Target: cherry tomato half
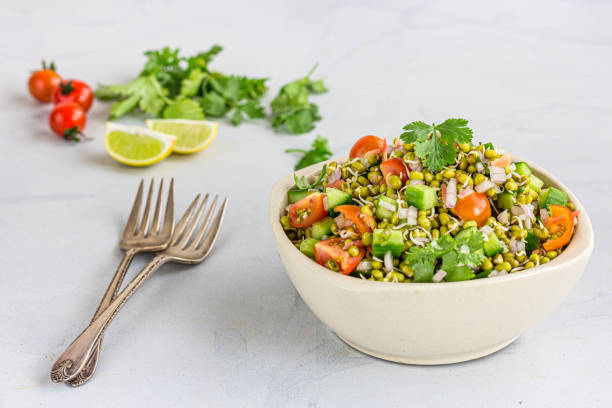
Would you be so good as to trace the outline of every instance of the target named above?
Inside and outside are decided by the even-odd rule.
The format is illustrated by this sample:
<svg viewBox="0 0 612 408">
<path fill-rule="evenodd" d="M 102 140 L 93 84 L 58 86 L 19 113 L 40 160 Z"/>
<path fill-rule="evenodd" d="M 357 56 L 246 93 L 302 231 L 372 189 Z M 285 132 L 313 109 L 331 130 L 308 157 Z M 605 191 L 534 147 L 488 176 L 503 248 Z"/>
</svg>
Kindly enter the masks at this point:
<svg viewBox="0 0 612 408">
<path fill-rule="evenodd" d="M 365 254 L 365 249 L 360 241 L 355 241 L 350 245 L 356 245 L 359 249 L 359 254 L 352 258 L 344 247 L 344 239 L 340 238 L 331 238 L 326 240 L 316 243 L 314 249 L 314 254 L 316 262 L 330 269 L 337 271 L 346 275 L 350 274 L 357 266 Z"/>
<path fill-rule="evenodd" d="M 47 68 L 45 63 L 43 61 L 43 69 L 33 72 L 30 77 L 28 83 L 28 88 L 31 95 L 38 100 L 46 103 L 51 102 L 53 93 L 61 81 L 61 77 L 56 71 L 52 62 L 50 68 Z"/>
<path fill-rule="evenodd" d="M 554 239 L 548 239 L 543 245 L 544 249 L 547 251 L 558 249 L 566 245 L 570 240 L 572 236 L 574 228 L 574 213 L 568 208 L 564 206 L 551 204 L 549 207 L 550 209 L 551 216 L 545 220 L 545 224 L 550 233 L 557 235 L 558 237 Z"/>
<path fill-rule="evenodd" d="M 291 225 L 296 228 L 303 228 L 311 226 L 315 222 L 325 217 L 328 212 L 324 207 L 323 199 L 325 195 L 322 193 L 316 193 L 306 196 L 301 200 L 293 204 L 289 208 L 289 217 Z"/>
<path fill-rule="evenodd" d="M 405 163 L 401 159 L 397 158 L 392 158 L 382 162 L 380 165 L 380 169 L 383 175 L 385 180 L 388 185 L 388 178 L 392 176 L 392 175 L 396 175 L 400 177 L 403 185 L 405 184 L 408 179 L 408 173 L 409 171 Z"/>
<path fill-rule="evenodd" d="M 90 87 L 84 82 L 76 80 L 62 80 L 56 88 L 53 94 L 53 102 L 56 104 L 66 102 L 72 102 L 77 103 L 87 112 L 92 104 L 94 95 Z"/>
<path fill-rule="evenodd" d="M 453 210 L 458 215 L 461 220 L 466 221 L 472 220 L 476 221 L 479 227 L 485 224 L 486 220 L 491 216 L 491 208 L 487 196 L 483 193 L 473 192 L 458 200 Z"/>
<path fill-rule="evenodd" d="M 342 205 L 334 207 L 334 211 L 340 212 L 344 217 L 346 219 L 351 221 L 357 228 L 360 234 L 368 232 L 372 232 L 373 228 L 376 228 L 376 222 L 373 217 L 367 214 L 362 214 L 359 207 L 354 205 Z"/>
<path fill-rule="evenodd" d="M 86 124 L 86 115 L 81 106 L 75 103 L 63 103 L 55 106 L 49 116 L 49 124 L 52 130 L 58 135 L 66 139 L 78 141 L 81 139 L 80 135 Z"/>
<path fill-rule="evenodd" d="M 350 158 L 365 157 L 367 153 L 377 153 L 382 152 L 386 144 L 385 140 L 373 135 L 368 135 L 359 139 L 354 145 L 351 149 L 349 156 Z"/>
</svg>

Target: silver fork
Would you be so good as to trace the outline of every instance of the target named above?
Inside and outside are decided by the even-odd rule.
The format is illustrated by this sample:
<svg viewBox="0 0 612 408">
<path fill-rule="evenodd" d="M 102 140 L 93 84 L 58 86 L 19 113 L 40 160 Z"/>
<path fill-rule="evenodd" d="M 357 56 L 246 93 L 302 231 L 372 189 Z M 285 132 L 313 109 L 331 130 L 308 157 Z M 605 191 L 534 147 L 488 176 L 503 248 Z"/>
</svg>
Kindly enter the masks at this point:
<svg viewBox="0 0 612 408">
<path fill-rule="evenodd" d="M 129 217 L 120 241 L 120 247 L 125 253 L 93 317 L 92 322 L 108 307 L 117 294 L 125 277 L 126 272 L 135 255 L 142 252 L 155 252 L 165 249 L 170 243 L 174 227 L 174 182 L 171 178 L 162 225 L 162 200 L 164 179 L 161 179 L 153 216 L 151 221 L 151 213 L 152 195 L 154 188 L 154 179 L 150 183 L 148 193 L 141 220 L 139 220 L 140 211 L 142 204 L 144 180 L 141 180 Z M 102 335 L 94 348 L 91 356 L 85 365 L 69 382 L 74 388 L 87 382 L 93 375 L 97 366 L 102 339 Z"/>
<path fill-rule="evenodd" d="M 96 345 L 108 325 L 124 304 L 154 271 L 167 262 L 175 262 L 191 264 L 201 263 L 209 254 L 217 238 L 227 204 L 227 198 L 224 198 L 213 219 L 213 215 L 219 196 L 215 197 L 201 224 L 199 222 L 207 203 L 209 196 L 207 193 L 194 215 L 195 209 L 200 199 L 198 194 L 176 226 L 171 243 L 163 252 L 158 253 L 97 318 L 83 331 L 57 360 L 51 368 L 51 378 L 56 382 L 69 380 L 75 377 L 91 356 Z M 209 229 L 207 228 L 212 218 L 212 223 Z"/>
</svg>

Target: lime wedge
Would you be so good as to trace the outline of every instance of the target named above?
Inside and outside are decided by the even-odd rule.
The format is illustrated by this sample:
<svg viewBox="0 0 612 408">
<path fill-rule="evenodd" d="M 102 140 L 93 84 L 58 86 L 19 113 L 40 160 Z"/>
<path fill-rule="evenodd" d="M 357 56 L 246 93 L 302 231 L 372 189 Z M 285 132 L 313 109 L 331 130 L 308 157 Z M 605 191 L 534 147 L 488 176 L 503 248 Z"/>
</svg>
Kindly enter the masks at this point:
<svg viewBox="0 0 612 408">
<path fill-rule="evenodd" d="M 188 154 L 198 152 L 209 146 L 215 138 L 219 126 L 217 122 L 213 122 L 201 120 L 173 119 L 151 119 L 146 121 L 146 125 L 150 129 L 172 135 L 177 136 L 177 142 L 173 149 L 173 153 Z"/>
<path fill-rule="evenodd" d="M 114 159 L 124 164 L 132 166 L 148 166 L 157 163 L 165 158 L 171 153 L 173 148 L 176 143 L 176 137 L 170 135 L 144 128 L 129 126 L 108 122 L 106 126 L 104 140 L 105 148 L 108 154 Z"/>
</svg>

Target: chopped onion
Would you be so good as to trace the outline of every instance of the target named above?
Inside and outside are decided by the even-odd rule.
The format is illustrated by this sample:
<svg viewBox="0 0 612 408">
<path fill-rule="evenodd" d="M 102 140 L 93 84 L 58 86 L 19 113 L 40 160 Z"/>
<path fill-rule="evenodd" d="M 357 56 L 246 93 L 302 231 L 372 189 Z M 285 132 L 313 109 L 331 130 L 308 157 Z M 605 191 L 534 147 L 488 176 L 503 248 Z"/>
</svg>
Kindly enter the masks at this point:
<svg viewBox="0 0 612 408">
<path fill-rule="evenodd" d="M 525 250 L 525 242 L 521 241 L 522 240 L 511 239 L 510 242 L 510 251 L 515 254 L 519 252 L 524 252 Z"/>
<path fill-rule="evenodd" d="M 381 199 L 378 203 L 379 206 L 390 211 L 395 212 L 396 210 L 396 206 L 386 201 Z"/>
<path fill-rule="evenodd" d="M 455 178 L 451 178 L 448 182 L 446 188 L 445 206 L 448 208 L 452 208 L 456 205 L 457 199 L 457 191 L 456 180 Z"/>
<path fill-rule="evenodd" d="M 551 217 L 550 216 L 548 212 L 545 208 L 541 208 L 543 209 L 540 209 L 540 217 L 543 223 L 544 222 L 545 222 L 547 218 Z"/>
<path fill-rule="evenodd" d="M 338 216 L 334 218 L 334 220 L 338 228 L 340 229 L 344 228 L 345 224 L 345 220 L 343 215 L 341 214 L 338 215 Z"/>
<path fill-rule="evenodd" d="M 518 205 L 513 205 L 510 210 L 511 214 L 515 216 L 519 216 L 523 213 L 523 209 Z"/>
<path fill-rule="evenodd" d="M 447 274 L 447 272 L 441 269 L 439 269 L 434 275 L 432 278 L 432 281 L 435 282 L 441 282 Z"/>
<path fill-rule="evenodd" d="M 480 193 L 484 193 L 490 189 L 496 187 L 496 184 L 495 184 L 491 181 L 487 179 L 482 182 L 477 185 L 476 184 L 475 190 Z"/>
<path fill-rule="evenodd" d="M 486 237 L 495 231 L 488 225 L 484 225 L 484 226 L 480 228 L 480 230 L 484 235 Z"/>
<path fill-rule="evenodd" d="M 509 215 L 507 210 L 505 210 L 500 213 L 499 214 L 497 218 L 503 224 L 507 224 Z"/>
<path fill-rule="evenodd" d="M 410 225 L 417 225 L 417 221 L 418 211 L 416 207 L 412 206 L 411 206 L 407 208 L 407 223 Z"/>
<path fill-rule="evenodd" d="M 478 173 L 484 173 L 485 170 L 484 166 L 481 162 L 477 162 L 479 163 L 476 163 L 476 169 Z"/>
<path fill-rule="evenodd" d="M 393 270 L 393 257 L 391 251 L 387 251 L 384 256 L 384 268 L 386 272 L 392 272 Z"/>
<path fill-rule="evenodd" d="M 423 180 L 412 179 L 411 181 L 410 179 L 410 185 L 423 185 L 425 184 Z"/>
<path fill-rule="evenodd" d="M 328 200 L 327 196 L 324 196 L 323 199 L 323 204 L 325 211 L 328 211 L 329 207 Z"/>
<path fill-rule="evenodd" d="M 505 182 L 508 177 L 506 174 L 504 169 L 500 167 L 490 166 L 489 168 L 491 181 L 496 184 L 501 184 Z"/>
<path fill-rule="evenodd" d="M 356 270 L 362 272 L 372 270 L 372 263 L 369 261 L 362 261 L 357 265 Z"/>
<path fill-rule="evenodd" d="M 458 198 L 461 199 L 465 197 L 473 192 L 473 188 L 470 186 L 468 186 L 460 191 L 458 195 Z"/>
<path fill-rule="evenodd" d="M 409 208 L 404 208 L 400 207 L 397 212 L 399 220 L 400 219 L 404 219 L 408 218 L 409 214 Z"/>
<path fill-rule="evenodd" d="M 341 171 L 339 167 L 338 167 L 331 173 L 328 179 L 327 184 L 330 185 L 341 179 Z"/>
<path fill-rule="evenodd" d="M 536 218 L 533 212 L 534 209 L 532 204 L 520 204 L 521 208 L 522 208 L 525 215 L 527 215 L 528 219 L 535 220 Z"/>
</svg>

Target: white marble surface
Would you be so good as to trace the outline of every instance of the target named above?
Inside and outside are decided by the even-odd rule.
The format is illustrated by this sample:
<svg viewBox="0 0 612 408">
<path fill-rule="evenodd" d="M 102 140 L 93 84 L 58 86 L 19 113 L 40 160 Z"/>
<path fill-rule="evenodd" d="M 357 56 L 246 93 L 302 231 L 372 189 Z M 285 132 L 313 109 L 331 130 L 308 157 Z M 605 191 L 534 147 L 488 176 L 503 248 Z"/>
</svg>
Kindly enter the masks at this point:
<svg viewBox="0 0 612 408">
<path fill-rule="evenodd" d="M 512 1 L 501 4 L 442 1 L 403 2 L 399 1 L 219 2 L 115 1 L 93 2 L 6 1 L 0 15 L 2 151 L 0 165 L 0 407 L 114 406 L 183 407 L 337 407 L 342 406 L 603 407 L 612 405 L 612 280 L 608 253 L 612 243 L 610 153 L 612 149 L 612 36 L 610 3 L 601 1 L 565 2 Z M 223 123 L 216 141 L 206 152 L 190 157 L 173 157 L 152 168 L 136 169 L 119 166 L 104 153 L 101 136 L 109 105 L 95 103 L 86 132 L 97 140 L 76 146 L 61 142 L 46 127 L 48 108 L 31 101 L 25 90 L 27 75 L 43 58 L 54 58 L 64 76 L 81 78 L 92 84 L 125 81 L 141 69 L 143 51 L 168 44 L 196 52 L 218 42 L 226 47 L 214 66 L 225 71 L 270 77 L 272 94 L 284 82 L 307 72 L 316 60 L 332 91 L 316 98 L 324 118 L 316 130 L 329 138 L 335 154 L 344 154 L 355 138 L 369 132 L 391 138 L 410 120 L 437 121 L 457 114 L 469 118 L 478 139 L 502 145 L 549 168 L 580 196 L 595 223 L 596 245 L 588 270 L 559 309 L 503 351 L 473 362 L 439 367 L 402 366 L 372 359 L 345 346 L 304 305 L 284 273 L 267 226 L 267 199 L 270 186 L 279 176 L 288 173 L 296 160 L 282 150 L 309 145 L 315 133 L 299 136 L 274 134 L 265 120 L 235 128 Z M 56 357 L 86 325 L 121 255 L 117 243 L 139 177 L 175 176 L 179 212 L 197 191 L 226 192 L 231 198 L 229 212 L 215 251 L 206 263 L 194 268 L 170 265 L 152 278 L 116 319 L 105 338 L 101 363 L 95 380 L 78 390 L 49 382 L 48 369 Z M 146 261 L 144 257 L 136 261 L 131 273 Z"/>
</svg>

